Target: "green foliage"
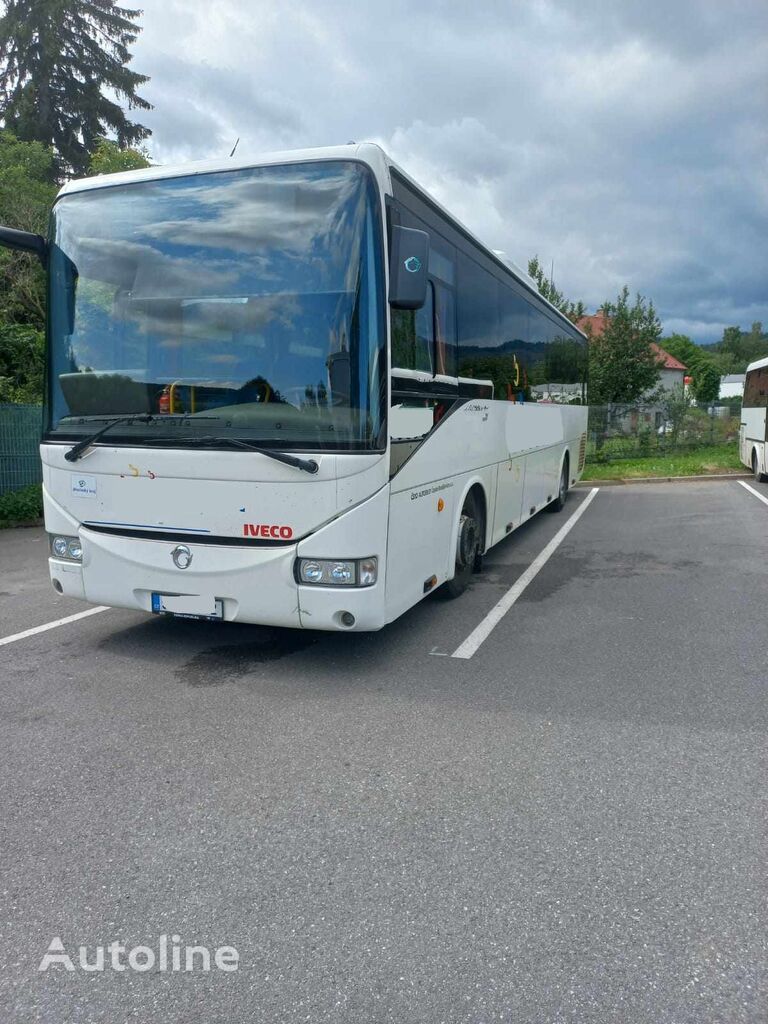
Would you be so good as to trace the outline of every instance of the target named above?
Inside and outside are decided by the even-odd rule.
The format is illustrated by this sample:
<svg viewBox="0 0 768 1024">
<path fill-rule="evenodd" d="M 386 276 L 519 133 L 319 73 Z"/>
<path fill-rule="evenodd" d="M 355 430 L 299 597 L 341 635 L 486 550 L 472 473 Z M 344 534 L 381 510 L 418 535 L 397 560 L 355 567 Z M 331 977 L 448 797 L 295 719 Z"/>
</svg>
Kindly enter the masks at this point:
<svg viewBox="0 0 768 1024">
<path fill-rule="evenodd" d="M 629 479 L 643 477 L 668 477 L 730 473 L 745 469 L 740 463 L 738 445 L 734 442 L 696 447 L 690 450 L 674 452 L 660 451 L 644 456 L 633 453 L 629 456 L 619 456 L 619 461 L 611 461 L 604 457 L 597 460 L 588 457 L 584 480 Z"/>
<path fill-rule="evenodd" d="M 36 141 L 56 151 L 55 176 L 86 175 L 92 154 L 107 131 L 114 135 L 120 150 L 136 144 L 149 136 L 149 129 L 128 119 L 120 101 L 130 108 L 150 109 L 150 104 L 136 92 L 148 79 L 128 68 L 131 58 L 130 48 L 141 30 L 135 23 L 141 12 L 117 6 L 113 0 L 5 0 L 5 12 L 0 19 L 0 108 L 4 125 L 23 141 Z"/>
<path fill-rule="evenodd" d="M 658 342 L 661 334 L 661 325 L 652 303 L 639 294 L 631 305 L 626 285 L 614 303 L 604 303 L 603 309 L 608 319 L 608 324 L 602 335 L 591 339 L 589 349 L 589 392 L 590 404 L 631 403 L 650 391 L 659 380 L 660 372 L 656 357 L 650 347 L 652 342 Z"/>
<path fill-rule="evenodd" d="M 706 353 L 687 336 L 680 334 L 674 334 L 660 339 L 659 345 L 667 352 L 686 366 L 689 370 L 693 370 L 698 361 L 707 357 Z"/>
<path fill-rule="evenodd" d="M 691 406 L 691 400 L 684 387 L 680 385 L 666 390 L 654 396 L 654 400 L 662 405 L 662 411 L 672 443 L 677 443 L 679 435 Z"/>
<path fill-rule="evenodd" d="M 144 148 L 121 148 L 116 142 L 106 139 L 100 139 L 90 160 L 89 171 L 90 175 L 101 175 L 146 168 L 151 166 L 149 155 Z"/>
<path fill-rule="evenodd" d="M 0 323 L 0 403 L 40 404 L 43 398 L 44 358 L 44 334 L 29 325 Z"/>
<path fill-rule="evenodd" d="M 50 209 L 56 194 L 56 187 L 50 183 L 54 161 L 53 152 L 37 142 L 21 142 L 9 132 L 0 130 L 0 224 L 45 235 Z M 44 275 L 38 261 L 25 254 L 0 248 L 0 319 L 31 324 L 38 329 L 43 329 L 45 318 L 45 300 Z"/>
<path fill-rule="evenodd" d="M 6 527 L 17 522 L 27 522 L 41 518 L 43 514 L 42 493 L 41 485 L 33 484 L 19 490 L 0 495 L 0 528 Z"/>
<path fill-rule="evenodd" d="M 705 351 L 711 355 L 721 374 L 745 372 L 747 365 L 756 360 L 768 356 L 768 334 L 763 329 L 762 323 L 758 321 L 752 324 L 749 331 L 743 331 L 737 326 L 725 327 L 721 341 L 712 346 L 707 346 Z"/>
<path fill-rule="evenodd" d="M 548 279 L 539 261 L 538 256 L 533 256 L 528 263 L 528 274 L 536 282 L 539 293 L 556 307 L 574 323 L 586 314 L 584 303 L 580 301 L 576 303 L 568 299 L 555 287 L 554 282 Z"/>
<path fill-rule="evenodd" d="M 692 393 L 698 404 L 710 404 L 716 401 L 719 395 L 721 375 L 725 372 L 721 362 L 714 353 L 699 346 L 686 336 L 677 334 L 661 340 L 661 347 L 685 364 L 692 378 Z"/>
<path fill-rule="evenodd" d="M 692 389 L 693 395 L 697 402 L 702 405 L 710 405 L 718 400 L 720 389 L 720 373 L 718 368 L 710 362 L 699 363 L 694 372 Z"/>
</svg>

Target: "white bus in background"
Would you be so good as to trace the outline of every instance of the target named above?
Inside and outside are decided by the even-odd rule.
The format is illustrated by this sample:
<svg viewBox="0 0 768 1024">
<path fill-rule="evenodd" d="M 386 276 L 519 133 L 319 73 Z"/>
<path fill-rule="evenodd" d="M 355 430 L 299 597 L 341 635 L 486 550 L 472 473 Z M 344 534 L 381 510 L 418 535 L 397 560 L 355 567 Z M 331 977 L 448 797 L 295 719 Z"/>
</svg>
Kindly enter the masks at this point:
<svg viewBox="0 0 768 1024">
<path fill-rule="evenodd" d="M 768 406 L 768 358 L 764 358 L 750 364 L 747 368 L 742 403 L 742 410 L 740 428 L 740 460 L 750 468 L 758 481 L 768 480 L 768 465 L 766 453 L 766 410 Z"/>
<path fill-rule="evenodd" d="M 96 603 L 163 614 L 326 630 L 372 630 L 384 626 L 438 587 L 457 596 L 481 567 L 484 552 L 545 507 L 557 512 L 583 470 L 588 410 L 582 405 L 537 404 L 529 399 L 535 382 L 584 385 L 586 338 L 498 255 L 487 249 L 373 145 L 357 145 L 176 168 L 154 168 L 67 183 L 55 203 L 49 239 L 0 228 L 3 245 L 36 252 L 49 273 L 46 424 L 41 448 L 51 579 L 58 593 Z"/>
</svg>

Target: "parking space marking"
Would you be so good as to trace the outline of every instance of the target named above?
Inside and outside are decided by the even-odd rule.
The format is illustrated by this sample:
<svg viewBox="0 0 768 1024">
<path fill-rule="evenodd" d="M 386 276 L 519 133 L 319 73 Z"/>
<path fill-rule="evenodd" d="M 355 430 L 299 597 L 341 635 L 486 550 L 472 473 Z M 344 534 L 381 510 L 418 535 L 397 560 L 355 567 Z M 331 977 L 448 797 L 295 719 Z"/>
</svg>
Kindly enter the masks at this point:
<svg viewBox="0 0 768 1024">
<path fill-rule="evenodd" d="M 451 655 L 452 658 L 467 659 L 472 657 L 547 562 L 586 510 L 600 489 L 595 486 L 574 513 L 514 584 L 490 611 L 482 621 Z"/>
<path fill-rule="evenodd" d="M 768 498 L 762 494 L 750 485 L 743 481 L 739 480 L 737 482 L 761 501 L 768 506 Z"/>
<path fill-rule="evenodd" d="M 109 610 L 108 606 L 98 606 L 82 612 L 53 621 L 12 635 L 0 638 L 0 646 L 6 645 L 84 618 Z"/>
</svg>

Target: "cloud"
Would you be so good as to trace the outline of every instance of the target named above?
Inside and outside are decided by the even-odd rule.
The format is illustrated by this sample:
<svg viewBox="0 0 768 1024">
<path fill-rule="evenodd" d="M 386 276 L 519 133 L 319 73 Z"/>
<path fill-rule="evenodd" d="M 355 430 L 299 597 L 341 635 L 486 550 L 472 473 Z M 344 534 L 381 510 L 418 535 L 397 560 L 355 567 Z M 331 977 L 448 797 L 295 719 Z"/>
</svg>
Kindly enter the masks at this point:
<svg viewBox="0 0 768 1024">
<path fill-rule="evenodd" d="M 595 307 L 624 284 L 654 299 L 666 326 L 688 324 L 697 341 L 716 340 L 725 324 L 768 320 L 768 138 L 764 109 L 768 92 L 768 8 L 763 0 L 739 0 L 729 6 L 713 0 L 615 0 L 534 0 L 526 4 L 492 0 L 480 7 L 453 0 L 393 1 L 386 6 L 328 0 L 244 4 L 238 0 L 146 0 L 142 35 L 135 48 L 135 68 L 152 76 L 144 92 L 156 108 L 142 117 L 154 130 L 149 149 L 163 163 L 226 154 L 240 135 L 242 153 L 369 139 L 380 141 L 403 166 L 485 241 L 524 264 L 535 252 L 554 272 L 559 288 Z"/>
</svg>

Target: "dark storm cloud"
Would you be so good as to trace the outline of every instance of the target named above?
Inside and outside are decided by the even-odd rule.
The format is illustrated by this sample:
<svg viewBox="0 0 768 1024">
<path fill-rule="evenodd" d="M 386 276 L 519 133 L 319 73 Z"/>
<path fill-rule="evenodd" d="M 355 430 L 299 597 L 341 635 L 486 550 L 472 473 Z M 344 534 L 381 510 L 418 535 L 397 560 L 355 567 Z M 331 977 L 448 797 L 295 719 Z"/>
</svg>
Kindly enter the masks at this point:
<svg viewBox="0 0 768 1024">
<path fill-rule="evenodd" d="M 626 284 L 654 299 L 668 329 L 687 330 L 699 341 L 715 340 L 727 324 L 768 320 L 768 146 L 765 114 L 768 103 L 768 7 L 763 0 L 725 4 L 701 0 L 509 2 L 478 5 L 438 0 L 351 5 L 334 0 L 284 5 L 271 2 L 146 0 L 143 37 L 136 48 L 136 68 L 153 75 L 146 92 L 157 108 L 147 119 L 155 130 L 151 151 L 161 162 L 224 154 L 239 134 L 243 150 L 254 151 L 375 139 L 482 238 L 523 264 L 534 252 L 554 267 L 558 286 L 594 307 Z"/>
</svg>

